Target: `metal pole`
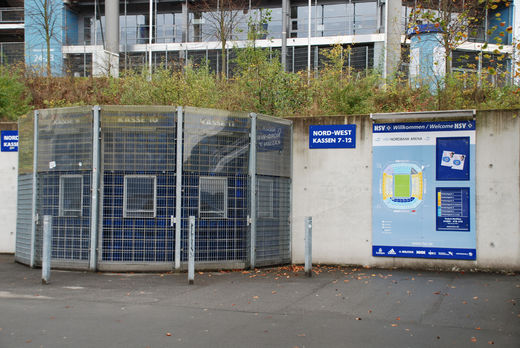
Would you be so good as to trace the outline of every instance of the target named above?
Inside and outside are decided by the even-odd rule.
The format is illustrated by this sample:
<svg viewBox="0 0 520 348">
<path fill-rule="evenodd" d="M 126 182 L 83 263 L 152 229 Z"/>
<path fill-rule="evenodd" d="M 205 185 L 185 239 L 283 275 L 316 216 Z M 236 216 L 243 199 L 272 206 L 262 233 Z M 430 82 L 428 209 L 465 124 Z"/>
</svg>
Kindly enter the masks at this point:
<svg viewBox="0 0 520 348">
<path fill-rule="evenodd" d="M 37 193 L 38 189 L 37 185 L 38 183 L 37 178 L 38 156 L 38 137 L 39 139 L 38 124 L 39 112 L 37 109 L 34 113 L 34 129 L 33 162 L 33 167 L 32 198 L 32 210 L 31 239 L 30 243 L 31 247 L 30 254 L 30 266 L 32 269 L 35 265 L 35 252 L 36 244 L 35 246 L 36 232 L 36 224 L 38 223 L 37 208 L 36 206 L 37 202 Z"/>
<path fill-rule="evenodd" d="M 310 81 L 311 71 L 311 10 L 312 0 L 308 0 L 308 31 L 307 56 L 307 63 L 308 81 Z"/>
<path fill-rule="evenodd" d="M 48 284 L 50 280 L 51 265 L 52 233 L 52 216 L 48 215 L 45 215 L 43 221 L 43 235 L 42 258 L 42 284 Z"/>
<path fill-rule="evenodd" d="M 193 216 L 189 216 L 189 245 L 188 268 L 188 281 L 190 285 L 194 284 L 195 254 L 195 217 Z"/>
<path fill-rule="evenodd" d="M 180 270 L 181 254 L 181 236 L 182 214 L 182 173 L 183 155 L 182 151 L 183 141 L 183 107 L 177 107 L 177 124 L 176 169 L 176 189 L 175 232 L 175 269 Z"/>
<path fill-rule="evenodd" d="M 311 218 L 310 216 L 305 218 L 305 272 L 308 277 L 312 277 L 312 216 Z"/>
<path fill-rule="evenodd" d="M 89 269 L 91 271 L 95 271 L 97 267 L 98 220 L 99 184 L 100 160 L 100 106 L 93 106 L 93 145 L 92 149 L 93 153 L 92 166 L 91 202 L 91 211 L 90 234 L 90 246 Z"/>
<path fill-rule="evenodd" d="M 288 0 L 282 0 L 282 32 L 281 59 L 281 63 L 283 71 L 287 71 L 287 41 L 288 15 Z"/>
<path fill-rule="evenodd" d="M 153 21 L 153 0 L 149 0 L 149 79 L 151 79 L 152 73 L 152 49 Z"/>
<path fill-rule="evenodd" d="M 97 0 L 95 0 L 94 5 L 94 44 L 92 45 L 97 46 Z"/>
<path fill-rule="evenodd" d="M 257 116 L 254 112 L 250 114 L 251 122 L 250 154 L 249 163 L 250 191 L 250 261 L 250 268 L 254 269 L 256 262 L 256 130 Z"/>
</svg>

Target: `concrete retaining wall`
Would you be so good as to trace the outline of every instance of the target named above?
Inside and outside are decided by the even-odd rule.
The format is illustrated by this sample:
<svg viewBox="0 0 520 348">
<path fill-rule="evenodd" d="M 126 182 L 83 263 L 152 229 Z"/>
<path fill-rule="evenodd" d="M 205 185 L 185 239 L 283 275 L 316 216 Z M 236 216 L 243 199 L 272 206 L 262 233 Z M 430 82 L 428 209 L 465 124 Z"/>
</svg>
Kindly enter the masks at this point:
<svg viewBox="0 0 520 348">
<path fill-rule="evenodd" d="M 313 216 L 313 262 L 327 264 L 353 264 L 380 267 L 407 267 L 418 268 L 520 270 L 520 111 L 486 111 L 477 113 L 476 174 L 476 207 L 477 261 L 438 260 L 372 257 L 372 234 L 371 230 L 372 210 L 371 201 L 372 187 L 372 125 L 369 116 L 294 118 L 293 211 L 292 217 L 293 227 L 293 263 L 304 263 L 304 216 Z M 357 124 L 357 145 L 355 149 L 309 149 L 309 125 L 322 124 Z"/>
<path fill-rule="evenodd" d="M 1 177 L 0 191 L 0 253 L 14 253 L 15 249 L 16 225 L 17 184 L 18 168 L 18 152 L 0 152 L 0 179 Z M 17 130 L 17 123 L 0 123 L 0 130 Z"/>
</svg>

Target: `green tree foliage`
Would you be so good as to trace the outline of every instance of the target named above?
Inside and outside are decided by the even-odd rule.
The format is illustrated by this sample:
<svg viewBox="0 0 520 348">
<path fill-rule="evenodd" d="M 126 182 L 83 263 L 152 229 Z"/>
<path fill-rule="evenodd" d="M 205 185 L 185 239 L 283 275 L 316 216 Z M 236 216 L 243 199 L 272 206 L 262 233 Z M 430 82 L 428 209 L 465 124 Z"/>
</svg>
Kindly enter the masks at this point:
<svg viewBox="0 0 520 348">
<path fill-rule="evenodd" d="M 16 69 L 0 66 L 0 120 L 11 121 L 17 120 L 19 116 L 28 112 L 30 108 L 29 103 L 30 100 L 27 89 L 23 82 L 20 72 Z"/>
</svg>

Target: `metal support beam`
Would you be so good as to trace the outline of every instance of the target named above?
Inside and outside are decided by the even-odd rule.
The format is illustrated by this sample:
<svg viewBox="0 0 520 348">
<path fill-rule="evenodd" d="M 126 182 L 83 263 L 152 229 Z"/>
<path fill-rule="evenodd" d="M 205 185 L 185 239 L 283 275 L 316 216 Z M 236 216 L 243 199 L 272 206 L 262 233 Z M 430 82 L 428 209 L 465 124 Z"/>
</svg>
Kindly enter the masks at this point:
<svg viewBox="0 0 520 348">
<path fill-rule="evenodd" d="M 287 42 L 288 20 L 288 12 L 290 0 L 282 0 L 282 35 L 281 40 L 282 38 L 281 49 L 281 63 L 283 71 L 287 71 Z"/>
<path fill-rule="evenodd" d="M 250 222 L 249 220 L 250 228 L 250 261 L 249 259 L 250 268 L 254 268 L 256 263 L 256 209 L 256 193 L 257 195 L 256 186 L 256 139 L 256 130 L 257 116 L 254 112 L 250 114 L 251 122 L 250 145 L 249 167 L 250 189 Z"/>
<path fill-rule="evenodd" d="M 105 7 L 106 43 L 105 47 L 107 70 L 108 75 L 117 77 L 119 73 L 119 44 L 120 40 L 119 35 L 119 0 L 105 0 Z"/>
<path fill-rule="evenodd" d="M 35 265 L 35 252 L 36 244 L 35 246 L 36 234 L 36 226 L 38 222 L 37 209 L 37 194 L 38 188 L 37 186 L 38 182 L 37 178 L 38 156 L 38 137 L 39 139 L 38 124 L 39 113 L 36 109 L 34 112 L 34 132 L 33 159 L 33 167 L 32 198 L 32 212 L 31 214 L 32 218 L 30 247 L 31 245 L 30 256 L 30 266 L 32 269 Z"/>
<path fill-rule="evenodd" d="M 177 107 L 177 132 L 176 137 L 177 141 L 176 148 L 176 191 L 175 230 L 175 269 L 179 271 L 181 260 L 181 238 L 182 216 L 182 176 L 183 154 L 182 150 L 183 148 L 183 107 Z"/>
<path fill-rule="evenodd" d="M 90 244 L 89 267 L 89 271 L 95 271 L 97 268 L 98 233 L 99 224 L 98 222 L 99 208 L 99 187 L 100 165 L 100 106 L 93 106 L 93 145 L 92 149 L 93 153 L 92 164 L 91 202 L 91 211 L 90 234 Z"/>
<path fill-rule="evenodd" d="M 308 0 L 308 28 L 307 57 L 307 64 L 308 80 L 310 80 L 311 74 L 311 17 L 312 19 L 311 11 L 311 7 L 312 5 L 311 0 Z"/>
</svg>

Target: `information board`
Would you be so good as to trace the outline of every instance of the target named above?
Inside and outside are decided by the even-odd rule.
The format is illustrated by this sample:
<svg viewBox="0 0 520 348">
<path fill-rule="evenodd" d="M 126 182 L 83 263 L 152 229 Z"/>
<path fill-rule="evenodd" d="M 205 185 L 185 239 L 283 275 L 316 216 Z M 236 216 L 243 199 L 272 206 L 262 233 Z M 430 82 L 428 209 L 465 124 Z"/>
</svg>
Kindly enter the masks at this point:
<svg viewBox="0 0 520 348">
<path fill-rule="evenodd" d="M 0 150 L 3 152 L 14 152 L 18 151 L 18 131 L 10 131 L 4 130 L 0 132 L 1 134 L 1 146 Z"/>
<path fill-rule="evenodd" d="M 447 122 L 390 123 L 373 125 L 373 177 L 372 256 L 393 257 L 434 258 L 476 260 L 475 208 L 475 121 L 452 121 Z"/>
<path fill-rule="evenodd" d="M 311 125 L 309 128 L 309 148 L 312 149 L 339 148 L 356 148 L 356 125 Z"/>
</svg>

